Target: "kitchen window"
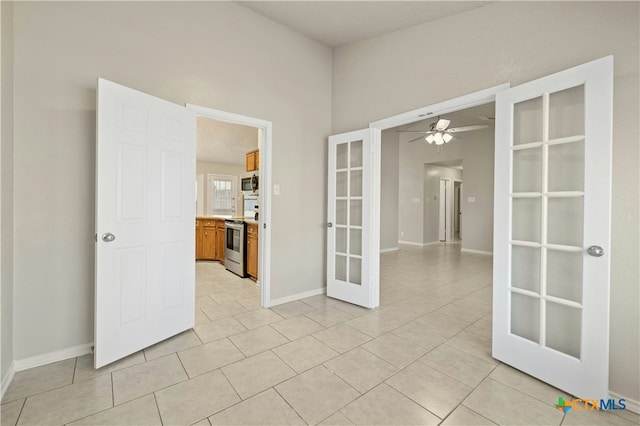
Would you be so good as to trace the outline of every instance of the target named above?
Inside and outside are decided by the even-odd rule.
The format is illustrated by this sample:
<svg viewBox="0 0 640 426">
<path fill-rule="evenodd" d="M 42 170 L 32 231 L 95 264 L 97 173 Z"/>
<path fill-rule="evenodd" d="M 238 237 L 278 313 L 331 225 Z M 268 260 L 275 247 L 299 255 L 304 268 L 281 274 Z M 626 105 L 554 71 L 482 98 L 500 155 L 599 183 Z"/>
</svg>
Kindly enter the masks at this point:
<svg viewBox="0 0 640 426">
<path fill-rule="evenodd" d="M 224 175 L 208 174 L 208 208 L 207 214 L 212 215 L 234 215 L 236 208 L 236 196 L 237 176 Z"/>
</svg>

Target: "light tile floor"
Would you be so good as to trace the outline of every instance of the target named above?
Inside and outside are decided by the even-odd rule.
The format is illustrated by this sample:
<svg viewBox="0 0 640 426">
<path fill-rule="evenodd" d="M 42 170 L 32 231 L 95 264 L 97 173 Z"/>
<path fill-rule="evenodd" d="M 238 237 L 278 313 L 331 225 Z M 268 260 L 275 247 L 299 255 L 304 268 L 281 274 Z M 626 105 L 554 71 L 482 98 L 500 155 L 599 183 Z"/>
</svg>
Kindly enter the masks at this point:
<svg viewBox="0 0 640 426">
<path fill-rule="evenodd" d="M 403 247 L 400 251 L 381 255 L 381 307 L 372 311 L 320 295 L 268 309 L 259 307 L 259 290 L 252 281 L 236 278 L 217 263 L 197 263 L 196 326 L 190 330 L 103 368 L 94 371 L 91 354 L 17 373 L 1 404 L 1 424 L 145 425 L 290 424 L 409 424 L 413 425 L 530 424 L 570 425 L 591 424 L 631 425 L 640 423 L 640 417 L 630 412 L 570 412 L 565 415 L 553 407 L 559 396 L 570 396 L 491 358 L 491 307 L 492 259 L 486 256 L 461 253 L 459 244 L 442 244 L 421 248 Z"/>
</svg>

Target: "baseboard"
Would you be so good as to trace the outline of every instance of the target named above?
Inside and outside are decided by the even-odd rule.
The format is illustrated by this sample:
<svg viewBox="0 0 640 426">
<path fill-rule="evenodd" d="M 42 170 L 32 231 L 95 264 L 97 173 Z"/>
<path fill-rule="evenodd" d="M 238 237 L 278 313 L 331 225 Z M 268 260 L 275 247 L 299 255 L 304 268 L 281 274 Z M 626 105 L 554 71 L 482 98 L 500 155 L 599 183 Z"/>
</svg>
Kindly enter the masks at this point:
<svg viewBox="0 0 640 426">
<path fill-rule="evenodd" d="M 399 251 L 399 247 L 393 247 L 391 248 L 382 249 L 381 248 L 380 253 L 385 253 Z"/>
<path fill-rule="evenodd" d="M 473 254 L 477 254 L 493 256 L 493 252 L 487 251 L 477 250 L 471 249 L 461 248 L 461 252 L 469 253 Z"/>
<path fill-rule="evenodd" d="M 0 400 L 3 398 L 5 393 L 12 381 L 14 377 L 15 373 L 15 361 L 12 361 L 7 371 L 1 381 L 0 392 Z"/>
<path fill-rule="evenodd" d="M 15 365 L 15 370 L 16 372 L 52 363 L 83 355 L 90 353 L 94 343 L 86 343 L 81 345 L 59 350 L 14 361 Z"/>
<path fill-rule="evenodd" d="M 407 241 L 398 241 L 399 244 L 421 247 L 438 244 L 440 243 L 440 241 L 436 241 L 424 243 L 413 242 Z"/>
<path fill-rule="evenodd" d="M 609 394 L 610 398 L 615 400 L 624 399 L 625 401 L 626 406 L 626 410 L 630 411 L 637 414 L 640 414 L 640 401 L 634 400 L 623 396 L 614 392 L 610 391 L 609 390 Z"/>
<path fill-rule="evenodd" d="M 326 287 L 321 288 L 313 290 L 288 296 L 281 298 L 271 300 L 271 301 L 268 307 L 272 307 L 287 303 L 314 296 L 326 293 Z"/>
</svg>

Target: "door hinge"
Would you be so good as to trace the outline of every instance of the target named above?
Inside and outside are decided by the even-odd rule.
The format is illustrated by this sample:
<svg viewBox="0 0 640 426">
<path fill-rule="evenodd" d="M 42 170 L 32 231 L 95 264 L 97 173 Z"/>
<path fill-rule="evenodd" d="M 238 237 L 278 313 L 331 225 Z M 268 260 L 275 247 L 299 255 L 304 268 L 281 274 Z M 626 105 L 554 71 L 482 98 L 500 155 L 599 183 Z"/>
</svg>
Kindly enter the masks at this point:
<svg viewBox="0 0 640 426">
<path fill-rule="evenodd" d="M 263 229 L 266 229 L 266 223 L 263 223 Z"/>
<path fill-rule="evenodd" d="M 97 233 L 95 233 L 94 236 L 94 241 L 97 242 Z"/>
</svg>

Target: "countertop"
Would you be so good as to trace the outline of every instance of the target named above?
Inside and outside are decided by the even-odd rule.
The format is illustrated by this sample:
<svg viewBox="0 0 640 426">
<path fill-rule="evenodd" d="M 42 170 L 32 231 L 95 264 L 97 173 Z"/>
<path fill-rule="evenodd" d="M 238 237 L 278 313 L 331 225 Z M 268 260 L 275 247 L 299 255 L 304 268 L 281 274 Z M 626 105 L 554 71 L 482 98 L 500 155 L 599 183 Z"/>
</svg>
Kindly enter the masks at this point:
<svg viewBox="0 0 640 426">
<path fill-rule="evenodd" d="M 229 215 L 199 215 L 201 216 L 196 216 L 196 219 L 216 219 L 220 220 L 229 219 L 241 220 L 246 223 L 248 224 L 257 225 L 258 223 L 259 222 L 251 218 L 241 217 L 236 217 Z"/>
</svg>

